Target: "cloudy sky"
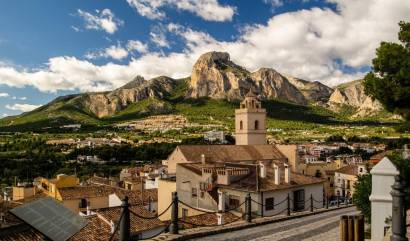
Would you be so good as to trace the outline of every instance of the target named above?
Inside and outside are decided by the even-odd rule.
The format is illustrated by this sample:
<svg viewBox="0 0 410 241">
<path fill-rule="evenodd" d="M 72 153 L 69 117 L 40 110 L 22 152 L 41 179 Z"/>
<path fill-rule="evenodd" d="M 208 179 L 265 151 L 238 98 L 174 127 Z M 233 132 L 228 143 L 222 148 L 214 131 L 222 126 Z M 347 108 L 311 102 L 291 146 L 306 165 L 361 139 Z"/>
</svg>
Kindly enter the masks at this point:
<svg viewBox="0 0 410 241">
<path fill-rule="evenodd" d="M 271 67 L 282 73 L 313 81 L 317 80 L 332 86 L 362 77 L 369 70 L 374 51 L 381 41 L 397 41 L 398 24 L 400 20 L 410 21 L 410 1 L 406 0 L 240 0 L 67 0 L 16 0 L 0 2 L 0 116 L 12 115 L 27 111 L 47 102 L 60 95 L 90 91 L 110 90 L 121 86 L 137 75 L 147 78 L 163 75 L 174 77 L 184 77 L 189 75 L 193 64 L 200 54 L 212 50 L 229 52 L 232 60 L 252 71 L 262 67 Z"/>
</svg>

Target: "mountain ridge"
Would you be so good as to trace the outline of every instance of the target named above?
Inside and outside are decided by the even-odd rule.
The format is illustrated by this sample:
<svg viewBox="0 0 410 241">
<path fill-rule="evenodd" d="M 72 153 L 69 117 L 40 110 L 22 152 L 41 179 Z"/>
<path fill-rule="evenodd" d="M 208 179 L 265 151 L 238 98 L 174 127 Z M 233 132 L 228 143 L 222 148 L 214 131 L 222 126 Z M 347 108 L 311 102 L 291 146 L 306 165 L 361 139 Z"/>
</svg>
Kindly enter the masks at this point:
<svg viewBox="0 0 410 241">
<path fill-rule="evenodd" d="M 262 100 L 277 100 L 289 102 L 299 105 L 306 106 L 312 104 L 322 106 L 336 112 L 340 111 L 340 106 L 348 105 L 358 110 L 352 117 L 360 117 L 381 111 L 383 109 L 379 103 L 366 96 L 360 81 L 344 84 L 333 89 L 317 81 L 312 82 L 290 76 L 286 76 L 271 68 L 261 68 L 254 72 L 249 71 L 231 61 L 228 53 L 220 52 L 209 52 L 200 56 L 192 68 L 191 76 L 181 79 L 176 79 L 165 76 L 160 76 L 147 80 L 138 75 L 132 80 L 123 86 L 112 91 L 86 93 L 61 96 L 35 110 L 12 117 L 5 118 L 0 121 L 0 126 L 11 126 L 32 121 L 54 122 L 58 124 L 71 123 L 85 123 L 100 124 L 106 121 L 118 121 L 125 116 L 138 118 L 147 115 L 168 113 L 173 111 L 173 103 L 179 102 L 183 103 L 193 99 L 207 98 L 217 100 L 236 101 L 242 99 L 249 89 L 253 88 Z"/>
</svg>

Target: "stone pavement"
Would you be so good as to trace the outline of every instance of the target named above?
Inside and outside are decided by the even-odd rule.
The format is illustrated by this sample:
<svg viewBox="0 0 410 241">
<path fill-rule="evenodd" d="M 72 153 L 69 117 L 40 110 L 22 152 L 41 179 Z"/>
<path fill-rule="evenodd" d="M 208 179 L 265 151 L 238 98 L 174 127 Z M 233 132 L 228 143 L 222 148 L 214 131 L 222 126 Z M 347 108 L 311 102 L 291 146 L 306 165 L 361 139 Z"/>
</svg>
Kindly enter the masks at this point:
<svg viewBox="0 0 410 241">
<path fill-rule="evenodd" d="M 339 240 L 339 220 L 341 215 L 350 215 L 358 213 L 354 207 L 348 207 L 350 208 L 341 209 L 315 215 L 303 217 L 285 221 L 258 226 L 254 227 L 231 232 L 218 234 L 205 237 L 192 239 L 192 240 L 213 241 L 223 240 L 226 241 L 245 241 L 249 240 L 264 241 L 292 241 L 305 240 L 326 241 Z"/>
</svg>

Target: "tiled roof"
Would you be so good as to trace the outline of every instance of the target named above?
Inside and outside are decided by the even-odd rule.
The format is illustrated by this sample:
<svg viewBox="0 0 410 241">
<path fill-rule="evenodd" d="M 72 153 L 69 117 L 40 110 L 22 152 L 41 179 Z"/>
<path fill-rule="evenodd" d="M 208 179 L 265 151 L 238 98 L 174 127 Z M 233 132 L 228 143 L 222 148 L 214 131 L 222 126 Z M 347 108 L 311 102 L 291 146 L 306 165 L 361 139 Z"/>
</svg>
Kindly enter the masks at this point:
<svg viewBox="0 0 410 241">
<path fill-rule="evenodd" d="M 131 234 L 137 234 L 149 230 L 166 226 L 163 222 L 157 218 L 149 219 L 142 219 L 131 213 L 130 212 L 131 228 Z M 112 220 L 114 223 L 118 223 L 119 219 L 121 215 L 121 207 L 110 207 L 112 208 L 107 208 L 96 210 L 97 215 L 108 221 L 108 222 Z M 135 213 L 141 216 L 147 217 L 151 217 L 155 216 L 142 206 L 138 205 L 139 206 L 130 206 L 130 210 Z"/>
<path fill-rule="evenodd" d="M 341 173 L 343 174 L 354 175 L 358 175 L 358 166 L 356 165 L 347 165 L 349 166 L 345 166 L 336 170 L 335 172 Z"/>
<path fill-rule="evenodd" d="M 25 224 L 20 224 L 22 225 L 15 226 L 8 228 L 0 229 L 0 240 L 5 241 L 42 241 L 44 240 L 43 235 L 34 229 L 29 226 Z"/>
<path fill-rule="evenodd" d="M 203 214 L 186 217 L 182 219 L 180 219 L 189 223 L 195 224 L 199 226 L 210 225 L 217 225 L 217 215 L 215 214 L 209 213 L 205 213 Z M 234 221 L 238 219 L 238 216 L 235 215 L 227 211 L 224 215 L 224 221 L 225 223 L 229 223 Z M 181 222 L 184 228 L 194 228 L 194 226 L 193 225 Z"/>
<path fill-rule="evenodd" d="M 206 161 L 215 162 L 236 162 L 245 161 L 268 160 L 286 160 L 287 158 L 277 149 L 275 145 L 182 145 L 177 147 L 182 153 L 184 155 L 188 162 L 201 162 L 201 155 L 204 154 Z"/>
<path fill-rule="evenodd" d="M 111 235 L 111 229 L 110 224 L 105 221 L 97 216 L 98 215 L 95 215 L 87 217 L 87 221 L 88 221 L 87 225 L 77 233 L 68 240 L 70 241 L 108 241 Z"/>
<path fill-rule="evenodd" d="M 116 189 L 115 192 L 117 195 L 121 200 L 125 198 L 125 196 L 127 196 L 129 200 L 128 200 L 131 205 L 141 204 L 141 191 L 139 190 L 133 190 L 133 191 L 122 189 Z M 143 194 L 144 198 L 144 204 L 146 204 L 150 201 L 157 202 L 158 200 L 158 189 L 146 189 Z"/>
<path fill-rule="evenodd" d="M 103 197 L 107 196 L 107 197 L 114 192 L 114 188 L 106 186 L 100 185 L 92 185 L 88 186 L 80 186 L 61 188 L 60 187 L 59 192 L 63 200 L 71 200 L 85 198 L 99 197 Z"/>
</svg>

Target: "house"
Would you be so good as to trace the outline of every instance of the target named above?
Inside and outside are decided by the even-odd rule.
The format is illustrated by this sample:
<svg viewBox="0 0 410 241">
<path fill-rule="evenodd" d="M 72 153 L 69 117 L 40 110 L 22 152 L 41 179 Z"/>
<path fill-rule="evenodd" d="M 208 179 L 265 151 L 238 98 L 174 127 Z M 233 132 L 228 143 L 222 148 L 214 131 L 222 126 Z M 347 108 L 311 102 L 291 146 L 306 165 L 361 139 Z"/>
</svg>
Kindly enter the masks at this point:
<svg viewBox="0 0 410 241">
<path fill-rule="evenodd" d="M 210 142 L 217 142 L 225 144 L 226 142 L 225 137 L 225 133 L 222 131 L 218 131 L 212 130 L 214 131 L 209 131 L 204 134 L 204 140 Z"/>
<path fill-rule="evenodd" d="M 177 173 L 176 186 L 179 200 L 198 209 L 217 211 L 219 200 L 225 200 L 225 207 L 231 209 L 240 206 L 237 211 L 245 214 L 245 207 L 239 205 L 244 202 L 246 194 L 250 193 L 253 200 L 264 204 L 263 211 L 261 206 L 253 203 L 251 211 L 261 215 L 262 212 L 267 215 L 273 215 L 286 208 L 286 202 L 281 202 L 289 196 L 293 202 L 291 202 L 291 209 L 295 211 L 303 211 L 309 208 L 305 203 L 312 195 L 315 200 L 322 203 L 323 199 L 323 179 L 308 176 L 291 172 L 289 165 L 279 161 L 262 161 L 252 164 L 232 163 L 228 162 L 222 163 L 205 162 L 187 163 L 181 163 L 177 165 Z M 182 207 L 182 217 L 196 215 L 196 212 L 186 207 Z M 218 195 L 224 195 L 222 199 Z"/>
<path fill-rule="evenodd" d="M 109 207 L 109 195 L 114 192 L 113 188 L 107 186 L 97 185 L 91 185 L 89 186 L 80 186 L 60 188 L 56 199 L 62 202 L 64 206 L 76 213 L 82 212 L 85 213 L 90 210 L 102 208 Z"/>
<path fill-rule="evenodd" d="M 350 165 L 341 168 L 335 171 L 334 177 L 335 181 L 335 196 L 342 197 L 350 198 L 353 196 L 355 189 L 354 190 L 354 185 L 357 180 L 357 175 L 362 175 L 367 173 L 366 167 L 363 165 Z"/>
<path fill-rule="evenodd" d="M 115 189 L 113 193 L 109 195 L 109 207 L 113 207 L 120 206 L 122 202 L 122 201 L 127 195 L 129 201 L 128 201 L 130 205 L 139 205 L 143 206 L 149 211 L 155 214 L 158 210 L 158 189 L 154 189 L 144 190 L 142 193 L 141 190 L 136 191 L 132 191 L 121 189 Z"/>
<path fill-rule="evenodd" d="M 12 187 L 12 199 L 10 200 L 16 201 L 28 198 L 34 196 L 36 192 L 35 188 L 32 183 L 18 183 L 17 185 Z"/>
<path fill-rule="evenodd" d="M 34 184 L 40 189 L 44 191 L 47 195 L 55 199 L 58 199 L 59 195 L 58 189 L 59 190 L 60 188 L 73 187 L 79 185 L 79 179 L 74 175 L 59 174 L 53 179 L 49 179 L 41 177 L 39 177 L 34 180 Z"/>
</svg>

